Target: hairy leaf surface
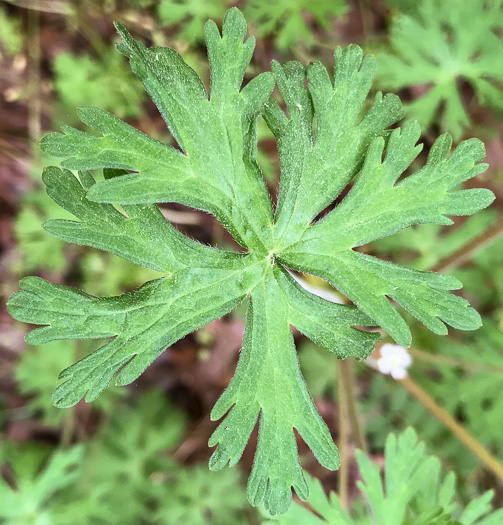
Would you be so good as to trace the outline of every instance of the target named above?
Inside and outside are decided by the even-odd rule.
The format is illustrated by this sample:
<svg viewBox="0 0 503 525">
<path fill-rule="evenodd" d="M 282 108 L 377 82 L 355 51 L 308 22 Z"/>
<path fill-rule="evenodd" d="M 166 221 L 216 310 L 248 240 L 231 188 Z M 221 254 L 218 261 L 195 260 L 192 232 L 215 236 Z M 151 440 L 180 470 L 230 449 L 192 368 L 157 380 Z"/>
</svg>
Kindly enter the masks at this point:
<svg viewBox="0 0 503 525">
<path fill-rule="evenodd" d="M 494 197 L 487 189 L 463 189 L 461 184 L 485 170 L 483 145 L 475 139 L 463 142 L 450 155 L 451 141 L 446 135 L 436 141 L 424 167 L 411 174 L 407 171 L 420 151 L 418 125 L 409 123 L 402 129 L 389 130 L 403 114 L 397 96 L 378 94 L 370 105 L 366 103 L 377 62 L 356 46 L 335 50 L 333 79 L 322 64 L 272 63 L 272 73 L 263 73 L 241 86 L 254 49 L 254 38 L 245 39 L 247 23 L 235 7 L 227 12 L 221 33 L 211 20 L 204 28 L 211 70 L 211 92 L 177 52 L 164 48 L 148 48 L 133 39 L 122 25 L 116 24 L 123 41 L 119 47 L 158 108 L 178 146 L 174 147 L 149 137 L 105 111 L 91 107 L 80 107 L 79 118 L 95 132 L 88 133 L 67 127 L 42 139 L 44 153 L 62 159 L 63 169 L 51 167 L 43 175 L 51 199 L 73 215 L 76 220 L 48 220 L 44 230 L 60 239 L 109 252 L 159 273 L 159 278 L 148 282 L 132 293 L 113 297 L 98 297 L 36 277 L 25 278 L 7 306 L 16 319 L 41 326 L 26 336 L 29 343 L 38 344 L 61 339 L 110 338 L 107 344 L 62 372 L 63 383 L 54 391 L 54 403 L 63 408 L 98 396 L 115 375 L 120 385 L 131 383 L 171 344 L 203 325 L 228 313 L 245 298 L 249 303 L 243 347 L 233 380 L 215 405 L 211 418 L 224 418 L 209 441 L 216 448 L 209 464 L 215 470 L 238 463 L 255 424 L 259 427 L 258 445 L 248 485 L 248 498 L 254 506 L 263 502 L 273 515 L 289 508 L 293 488 L 302 500 L 309 495 L 297 452 L 296 432 L 326 468 L 337 469 L 340 460 L 329 431 L 312 401 L 298 364 L 291 325 L 340 359 L 353 355 L 362 360 L 370 355 L 378 335 L 361 327 L 379 325 L 401 344 L 410 344 L 410 330 L 390 299 L 394 300 L 437 334 L 446 333 L 445 323 L 466 331 L 480 326 L 480 318 L 464 299 L 449 292 L 462 286 L 452 277 L 405 268 L 358 251 L 360 246 L 420 223 L 451 224 L 450 215 L 469 215 L 489 205 Z M 245 250 L 240 255 L 203 245 L 174 229 L 156 205 L 162 202 L 175 202 L 214 214 Z M 261 114 L 277 139 L 282 174 L 278 202 L 275 211 L 257 161 L 257 119 Z M 335 284 L 356 306 L 331 303 L 304 290 L 291 276 L 292 270 L 314 273 Z M 276 83 L 287 109 L 270 97 Z M 337 199 L 337 206 L 320 221 L 316 217 Z M 103 170 L 104 180 L 97 182 L 90 170 Z M 356 178 L 349 192 L 341 193 Z"/>
</svg>

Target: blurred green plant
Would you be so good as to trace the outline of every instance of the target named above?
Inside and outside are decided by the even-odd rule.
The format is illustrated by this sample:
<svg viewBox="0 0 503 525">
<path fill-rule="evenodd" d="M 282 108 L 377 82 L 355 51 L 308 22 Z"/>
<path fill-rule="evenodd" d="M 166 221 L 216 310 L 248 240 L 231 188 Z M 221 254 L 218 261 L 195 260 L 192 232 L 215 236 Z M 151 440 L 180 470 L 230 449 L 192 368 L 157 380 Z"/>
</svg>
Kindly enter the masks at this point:
<svg viewBox="0 0 503 525">
<path fill-rule="evenodd" d="M 373 244 L 375 251 L 380 254 L 386 253 L 392 255 L 393 259 L 416 269 L 426 271 L 434 267 L 437 263 L 468 243 L 478 236 L 497 220 L 498 213 L 494 210 L 487 210 L 469 218 L 452 231 L 439 224 L 420 224 L 389 237 L 377 240 Z"/>
<path fill-rule="evenodd" d="M 399 435 L 390 434 L 386 441 L 383 473 L 378 463 L 372 463 L 370 458 L 361 451 L 357 451 L 357 460 L 362 481 L 356 482 L 363 496 L 356 502 L 353 512 L 348 512 L 342 506 L 335 492 L 327 498 L 320 482 L 308 477 L 310 492 L 309 504 L 316 513 L 296 503 L 283 515 L 272 521 L 266 521 L 263 525 L 277 523 L 284 525 L 358 525 L 386 524 L 401 525 L 497 525 L 503 521 L 503 510 L 492 511 L 490 502 L 494 494 L 490 491 L 474 499 L 464 508 L 458 502 L 455 486 L 455 475 L 451 472 L 443 476 L 441 462 L 434 456 L 430 456 L 426 453 L 424 444 L 418 441 L 415 432 L 410 428 Z"/>
<path fill-rule="evenodd" d="M 418 2 L 415 0 L 386 0 L 386 4 L 393 9 L 401 12 L 410 13 L 417 11 L 418 6 Z"/>
<path fill-rule="evenodd" d="M 62 112 L 74 114 L 76 106 L 88 104 L 97 105 L 106 110 L 112 110 L 122 118 L 139 117 L 142 113 L 142 104 L 145 99 L 145 91 L 134 80 L 132 73 L 124 67 L 123 60 L 112 46 L 96 58 L 86 55 L 79 56 L 69 53 L 60 53 L 53 61 L 54 85 L 63 105 Z"/>
<path fill-rule="evenodd" d="M 456 277 L 466 279 L 466 289 L 469 294 L 473 296 L 477 295 L 477 300 L 482 307 L 493 311 L 494 318 L 500 324 L 500 328 L 503 329 L 503 239 L 498 239 L 492 244 L 481 250 L 472 257 L 472 264 L 464 267 L 456 269 L 453 273 Z"/>
<path fill-rule="evenodd" d="M 0 43 L 7 55 L 12 56 L 20 52 L 23 47 L 24 41 L 23 34 L 21 30 L 21 22 L 19 18 L 8 13 L 7 9 L 4 6 L 0 5 Z"/>
<path fill-rule="evenodd" d="M 217 525 L 244 525 L 248 522 L 245 511 L 247 503 L 244 486 L 238 469 L 226 469 L 222 477 L 217 473 L 209 471 L 206 465 L 200 465 L 178 470 L 177 474 L 169 478 L 165 483 L 158 485 L 157 495 L 159 504 L 159 508 L 155 514 L 156 522 L 162 525 L 168 525 L 180 523 L 194 525 L 212 524 Z"/>
<path fill-rule="evenodd" d="M 9 482 L 0 475 L 0 522 L 4 525 L 67 525 L 74 522 L 71 503 L 65 504 L 62 495 L 77 479 L 81 471 L 84 451 L 82 447 L 76 446 L 68 450 L 55 451 L 48 457 L 47 451 L 39 445 L 21 445 L 10 442 L 3 442 L 0 446 L 0 467 L 9 468 Z"/>
<path fill-rule="evenodd" d="M 82 286 L 92 294 L 98 294 L 104 296 L 108 296 L 117 295 L 126 291 L 130 291 L 136 288 L 142 283 L 159 277 L 159 273 L 149 269 L 140 267 L 109 253 L 92 251 L 87 251 L 81 261 L 82 282 Z"/>
<path fill-rule="evenodd" d="M 464 427 L 475 436 L 490 450 L 500 457 L 503 453 L 503 443 L 501 439 L 501 428 L 503 428 L 503 397 L 499 394 L 503 389 L 503 331 L 492 321 L 487 319 L 477 335 L 467 336 L 465 342 L 448 340 L 441 344 L 437 341 L 430 357 L 427 352 L 421 352 L 416 361 L 421 363 L 425 370 L 418 382 L 453 415 L 458 415 L 463 421 Z M 460 384 L 464 385 L 457 396 L 452 396 L 453 389 L 459 388 Z M 434 369 L 434 374 L 428 373 L 428 369 Z"/>
<path fill-rule="evenodd" d="M 67 449 L 50 451 L 37 445 L 16 444 L 5 440 L 0 446 L 0 463 L 4 477 L 0 476 L 0 523 L 7 525 L 114 525 L 171 525 L 181 523 L 189 525 L 231 525 L 244 523 L 246 500 L 240 474 L 237 469 L 227 470 L 223 476 L 209 471 L 206 466 L 184 467 L 174 460 L 173 453 L 180 444 L 186 427 L 185 419 L 160 392 L 153 390 L 138 397 L 132 407 L 116 399 L 109 420 L 104 422 L 96 436 L 81 444 Z"/>
<path fill-rule="evenodd" d="M 305 18 L 311 19 L 323 29 L 328 31 L 332 26 L 333 20 L 344 15 L 348 10 L 348 6 L 345 0 L 280 0 L 276 1 L 264 0 L 249 0 L 246 4 L 244 10 L 250 23 L 256 26 L 259 37 L 273 36 L 276 46 L 283 51 L 291 51 L 294 46 L 300 43 L 308 47 L 312 46 L 315 40 L 314 33 L 306 24 Z"/>
<path fill-rule="evenodd" d="M 0 392 L 0 431 L 4 428 L 4 425 L 8 422 L 9 418 L 9 414 L 6 407 L 3 392 Z M 1 433 L 0 433 L 0 437 L 1 437 Z"/>
<path fill-rule="evenodd" d="M 113 410 L 112 415 L 90 446 L 89 454 L 90 460 L 83 479 L 82 490 L 89 491 L 97 504 L 92 516 L 94 520 L 112 525 L 116 523 L 136 525 L 144 520 L 149 522 L 147 509 L 154 509 L 159 505 L 158 492 L 155 486 L 156 476 L 171 476 L 178 466 L 169 455 L 179 443 L 185 429 L 185 418 L 168 401 L 160 392 L 153 390 L 136 398 L 133 407 L 119 406 Z M 163 496 L 167 497 L 168 489 Z"/>
<path fill-rule="evenodd" d="M 135 8 L 147 8 L 157 3 L 157 0 L 126 0 L 128 4 Z M 117 4 L 121 2 L 123 0 L 112 0 L 110 1 L 114 4 L 113 6 L 116 10 L 119 6 L 115 4 Z"/>
<path fill-rule="evenodd" d="M 331 399 L 336 391 L 337 377 L 337 365 L 338 361 L 336 356 L 323 350 L 318 346 L 308 341 L 299 344 L 299 359 L 302 371 L 305 378 L 310 387 L 310 391 L 314 398 L 318 398 L 327 397 Z"/>
<path fill-rule="evenodd" d="M 184 40 L 190 45 L 194 45 L 204 41 L 204 35 L 203 26 L 209 18 L 216 21 L 222 21 L 227 8 L 235 2 L 228 2 L 225 0 L 212 0 L 208 1 L 194 0 L 161 0 L 158 5 L 157 10 L 160 21 L 165 26 L 178 26 L 177 38 Z"/>
<path fill-rule="evenodd" d="M 479 103 L 499 111 L 503 110 L 503 94 L 502 90 L 503 76 L 503 43 L 501 36 L 503 24 L 502 0 L 426 0 L 417 3 L 417 8 L 412 11 L 406 8 L 406 13 L 400 14 L 392 21 L 391 29 L 390 50 L 379 55 L 378 84 L 386 89 L 399 90 L 407 87 L 424 85 L 427 91 L 406 106 L 408 116 L 419 121 L 422 127 L 426 129 L 438 121 L 442 129 L 451 133 L 458 140 L 470 122 L 464 99 L 462 82 L 470 84 L 476 95 Z"/>
<path fill-rule="evenodd" d="M 414 361 L 413 376 L 415 381 L 426 391 L 449 413 L 463 422 L 463 427 L 480 441 L 484 446 L 498 457 L 502 456 L 501 431 L 503 423 L 503 402 L 497 392 L 503 388 L 503 331 L 492 321 L 484 318 L 484 326 L 475 334 L 465 336 L 463 340 L 448 339 L 441 341 L 433 337 L 428 340 L 429 351 L 415 349 L 411 350 Z M 381 375 L 376 375 L 372 380 L 365 396 L 360 402 L 365 421 L 365 429 L 374 447 L 381 448 L 390 429 L 400 431 L 409 424 L 418 429 L 420 436 L 444 460 L 455 466 L 460 476 L 465 480 L 480 464 L 473 455 L 465 453 L 462 444 L 454 439 L 446 428 L 428 412 L 396 382 L 388 381 Z M 452 391 L 459 391 L 459 395 L 453 396 Z"/>
<path fill-rule="evenodd" d="M 54 272 L 59 272 L 65 268 L 67 262 L 64 252 L 65 243 L 58 239 L 48 235 L 41 229 L 41 225 L 47 218 L 57 216 L 63 219 L 71 219 L 71 215 L 56 204 L 47 194 L 45 190 L 37 189 L 26 194 L 21 203 L 21 208 L 16 218 L 14 227 L 17 240 L 17 246 L 19 253 L 19 261 L 15 264 L 17 272 L 22 273 L 41 268 L 45 268 Z"/>
<path fill-rule="evenodd" d="M 176 523 L 228 525 L 240 523 L 246 501 L 239 471 L 234 468 L 221 478 L 208 470 L 206 466 L 184 467 L 176 463 L 172 456 L 173 451 L 179 446 L 186 426 L 185 417 L 171 406 L 167 399 L 159 392 L 154 390 L 140 396 L 136 401 L 134 409 L 124 407 L 114 411 L 112 417 L 91 445 L 89 468 L 85 475 L 86 484 L 80 488 L 91 493 L 91 498 L 98 502 L 93 518 L 101 522 L 113 525 L 117 523 L 135 525 L 142 523 L 161 525 L 171 525 Z"/>
<path fill-rule="evenodd" d="M 86 340 L 82 341 L 59 341 L 52 342 L 43 348 L 27 346 L 23 351 L 15 371 L 15 377 L 18 384 L 19 391 L 22 395 L 30 397 L 25 406 L 26 417 L 34 418 L 47 425 L 58 427 L 69 417 L 71 417 L 71 412 L 62 411 L 53 406 L 51 398 L 54 387 L 54 379 L 61 370 L 71 365 L 79 355 L 85 355 L 97 348 L 99 342 Z M 109 386 L 104 392 L 97 403 L 92 405 L 92 409 L 106 411 L 112 410 L 117 398 L 126 395 L 124 390 Z"/>
</svg>

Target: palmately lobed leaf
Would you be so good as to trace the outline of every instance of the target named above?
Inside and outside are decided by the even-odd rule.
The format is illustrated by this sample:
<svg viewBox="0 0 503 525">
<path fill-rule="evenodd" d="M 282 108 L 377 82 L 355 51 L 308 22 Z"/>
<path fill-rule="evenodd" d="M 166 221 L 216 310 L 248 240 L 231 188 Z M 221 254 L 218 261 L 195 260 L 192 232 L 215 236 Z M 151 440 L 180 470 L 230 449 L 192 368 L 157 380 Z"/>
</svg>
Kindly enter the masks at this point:
<svg viewBox="0 0 503 525">
<path fill-rule="evenodd" d="M 501 111 L 503 107 L 501 84 L 503 80 L 503 70 L 501 60 L 503 45 L 501 34 L 503 26 L 502 0 L 442 0 L 423 0 L 409 13 L 402 13 L 395 17 L 391 26 L 391 36 L 389 48 L 379 56 L 380 66 L 378 80 L 382 87 L 395 90 L 420 85 L 427 87 L 422 94 L 406 107 L 410 117 L 419 121 L 424 128 L 428 128 L 436 122 L 458 140 L 470 124 L 462 89 L 463 82 L 470 84 L 480 104 Z"/>
<path fill-rule="evenodd" d="M 447 291 L 460 288 L 462 283 L 451 277 L 408 269 L 356 252 L 354 248 L 395 233 L 411 225 L 425 223 L 452 224 L 447 215 L 469 215 L 488 206 L 494 199 L 492 192 L 486 189 L 457 190 L 458 185 L 486 170 L 488 165 L 480 163 L 486 153 L 482 143 L 476 139 L 464 141 L 448 157 L 452 141 L 448 135 L 441 136 L 431 148 L 426 165 L 416 173 L 397 182 L 421 149 L 416 143 L 421 133 L 417 123 L 407 123 L 402 131 L 398 128 L 391 133 L 383 160 L 384 138 L 376 138 L 369 146 L 364 165 L 354 185 L 341 204 L 320 221 L 306 229 L 303 236 L 280 255 L 280 259 L 288 265 L 314 274 L 329 280 L 381 326 L 401 345 L 410 346 L 411 338 L 408 327 L 389 302 L 387 297 L 395 300 L 435 333 L 446 334 L 447 330 L 443 322 L 460 329 L 477 329 L 481 324 L 480 317 L 464 299 L 451 295 Z"/>
<path fill-rule="evenodd" d="M 291 325 L 338 358 L 367 358 L 379 336 L 360 327 L 380 325 L 401 345 L 411 344 L 410 329 L 390 299 L 394 300 L 435 333 L 446 334 L 446 324 L 466 331 L 480 327 L 480 317 L 463 298 L 449 293 L 462 285 L 452 277 L 406 268 L 357 251 L 360 246 L 419 223 L 451 224 L 450 215 L 469 215 L 491 204 L 494 195 L 483 189 L 462 190 L 462 183 L 485 170 L 483 145 L 475 139 L 463 142 L 451 153 L 451 139 L 445 135 L 436 141 L 423 168 L 406 174 L 421 149 L 417 123 L 389 130 L 403 114 L 397 96 L 377 94 L 370 107 L 366 102 L 377 64 L 356 45 L 335 50 L 333 81 L 323 64 L 272 63 L 272 73 L 263 73 L 241 87 L 254 47 L 253 37 L 246 40 L 246 21 L 235 7 L 227 12 L 221 33 L 212 21 L 204 27 L 211 69 L 211 93 L 177 52 L 163 48 L 148 48 L 133 39 L 121 24 L 116 27 L 123 40 L 119 47 L 161 113 L 178 147 L 149 138 L 105 111 L 90 107 L 79 108 L 79 116 L 97 135 L 65 127 L 41 140 L 44 152 L 61 159 L 64 170 L 51 166 L 42 175 L 51 199 L 75 216 L 76 220 L 48 220 L 44 230 L 60 239 L 104 250 L 159 273 L 160 278 L 146 283 L 135 292 L 115 297 L 98 297 L 35 277 L 25 278 L 7 306 L 15 319 L 42 326 L 27 335 L 27 342 L 38 344 L 59 339 L 110 338 L 108 343 L 62 372 L 63 383 L 54 391 L 54 404 L 63 407 L 95 399 L 114 377 L 121 386 L 133 382 L 168 346 L 207 323 L 226 314 L 243 300 L 249 300 L 243 347 L 235 375 L 212 411 L 212 419 L 224 418 L 209 441 L 215 448 L 209 467 L 216 470 L 238 462 L 254 427 L 259 425 L 259 439 L 248 487 L 248 498 L 255 506 L 263 502 L 272 514 L 284 512 L 290 505 L 293 488 L 302 500 L 309 494 L 299 461 L 295 432 L 307 443 L 321 464 L 330 469 L 338 468 L 339 456 L 329 431 L 315 407 L 299 368 Z M 164 218 L 156 203 L 177 202 L 213 214 L 245 249 L 245 254 L 232 253 L 201 244 L 181 234 Z M 278 206 L 274 209 L 257 162 L 257 118 L 262 114 L 277 140 L 281 171 Z M 302 289 L 289 274 L 293 269 L 321 276 L 341 290 L 356 306 L 331 303 Z M 288 110 L 269 97 L 276 83 Z M 319 222 L 315 217 L 338 198 L 341 202 Z M 89 170 L 102 170 L 105 179 L 97 183 Z M 341 199 L 341 192 L 355 179 L 348 193 Z"/>
</svg>

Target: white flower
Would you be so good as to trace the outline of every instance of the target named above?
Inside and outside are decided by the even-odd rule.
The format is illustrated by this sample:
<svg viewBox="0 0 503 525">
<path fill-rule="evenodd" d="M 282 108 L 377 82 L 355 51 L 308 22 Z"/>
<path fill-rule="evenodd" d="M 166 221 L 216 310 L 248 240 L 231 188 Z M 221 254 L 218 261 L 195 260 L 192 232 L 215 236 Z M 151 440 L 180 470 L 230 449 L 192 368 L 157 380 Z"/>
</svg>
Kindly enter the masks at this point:
<svg viewBox="0 0 503 525">
<path fill-rule="evenodd" d="M 398 380 L 403 379 L 407 376 L 407 369 L 412 363 L 412 358 L 406 349 L 402 346 L 390 344 L 384 344 L 380 349 L 380 353 L 381 357 L 377 360 L 377 365 L 381 373 L 386 374 L 390 374 L 393 378 Z"/>
</svg>

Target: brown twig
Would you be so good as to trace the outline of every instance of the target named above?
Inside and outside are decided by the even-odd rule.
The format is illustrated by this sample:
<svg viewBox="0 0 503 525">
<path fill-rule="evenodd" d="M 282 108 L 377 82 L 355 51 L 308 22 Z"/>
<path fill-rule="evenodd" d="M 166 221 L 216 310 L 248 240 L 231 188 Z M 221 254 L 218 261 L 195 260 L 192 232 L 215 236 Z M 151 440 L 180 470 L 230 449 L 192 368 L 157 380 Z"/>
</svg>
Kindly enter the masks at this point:
<svg viewBox="0 0 503 525">
<path fill-rule="evenodd" d="M 494 224 L 486 229 L 483 233 L 440 261 L 430 269 L 431 271 L 440 272 L 448 270 L 459 266 L 465 262 L 478 251 L 494 241 L 503 234 L 503 219 L 500 219 Z"/>
<path fill-rule="evenodd" d="M 27 9 L 37 11 L 52 13 L 67 14 L 70 8 L 70 4 L 68 2 L 55 0 L 3 0 L 6 2 L 18 7 Z"/>
<path fill-rule="evenodd" d="M 29 88 L 30 92 L 29 105 L 28 130 L 29 136 L 31 143 L 35 143 L 39 140 L 41 132 L 41 98 L 39 90 L 40 82 L 40 64 L 41 60 L 39 11 L 28 11 L 28 26 L 29 46 L 28 50 L 29 66 Z"/>
<path fill-rule="evenodd" d="M 406 377 L 405 379 L 399 381 L 402 386 L 411 394 L 445 426 L 477 457 L 481 460 L 484 465 L 494 473 L 501 482 L 503 482 L 503 465 L 473 436 L 462 426 L 426 392 L 410 378 Z"/>
<path fill-rule="evenodd" d="M 503 367 L 490 364 L 483 364 L 467 361 L 463 359 L 436 354 L 413 348 L 409 348 L 409 352 L 412 356 L 414 358 L 436 364 L 460 368 L 469 372 L 481 372 L 501 374 L 503 375 Z"/>
<path fill-rule="evenodd" d="M 357 399 L 355 389 L 354 360 L 351 357 L 351 359 L 340 360 L 340 381 L 341 381 L 345 391 L 349 415 L 355 440 L 358 447 L 367 454 L 368 449 L 357 406 Z"/>
</svg>

